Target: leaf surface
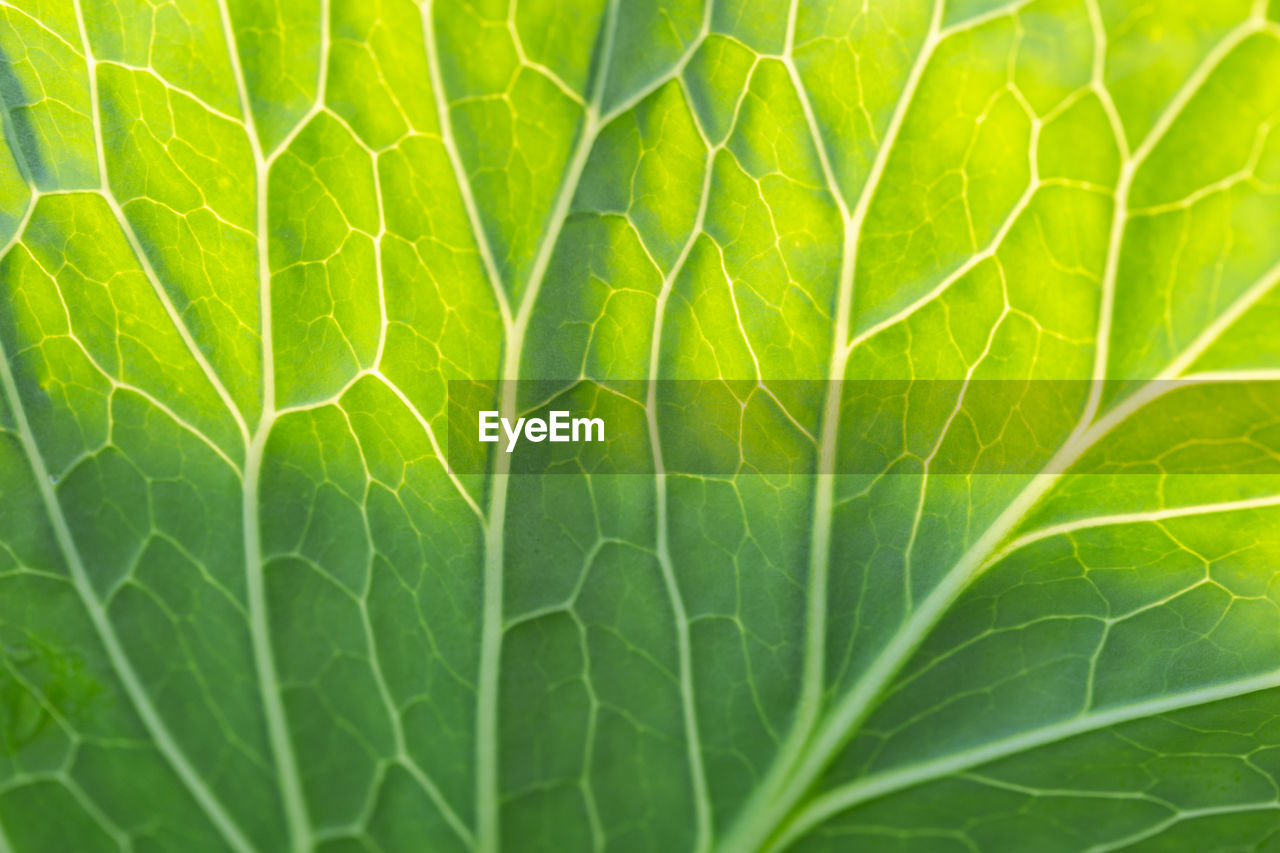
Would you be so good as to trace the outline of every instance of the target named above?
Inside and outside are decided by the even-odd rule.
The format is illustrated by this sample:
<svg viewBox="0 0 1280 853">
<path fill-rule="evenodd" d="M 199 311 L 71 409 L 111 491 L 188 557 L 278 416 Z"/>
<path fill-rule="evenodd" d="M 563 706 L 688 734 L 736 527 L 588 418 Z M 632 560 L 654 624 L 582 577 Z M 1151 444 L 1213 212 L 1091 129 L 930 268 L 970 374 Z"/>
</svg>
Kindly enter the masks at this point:
<svg viewBox="0 0 1280 853">
<path fill-rule="evenodd" d="M 952 850 L 1236 850 L 1274 846 L 1280 797 L 1280 465 L 1280 342 L 1280 88 L 1280 26 L 1274 3 L 1077 0 L 891 2 L 296 0 L 16 0 L 0 9 L 0 504 L 0 850 Z M 495 406 L 509 414 L 538 404 L 521 380 L 582 384 L 644 438 L 643 474 L 514 475 L 500 453 L 482 475 L 447 466 L 450 381 L 501 381 Z M 688 472 L 702 449 L 663 415 L 660 386 L 638 380 L 748 380 L 715 393 L 743 422 L 721 449 L 740 459 L 757 439 L 806 473 Z M 870 429 L 853 428 L 854 389 L 899 382 Z"/>
</svg>

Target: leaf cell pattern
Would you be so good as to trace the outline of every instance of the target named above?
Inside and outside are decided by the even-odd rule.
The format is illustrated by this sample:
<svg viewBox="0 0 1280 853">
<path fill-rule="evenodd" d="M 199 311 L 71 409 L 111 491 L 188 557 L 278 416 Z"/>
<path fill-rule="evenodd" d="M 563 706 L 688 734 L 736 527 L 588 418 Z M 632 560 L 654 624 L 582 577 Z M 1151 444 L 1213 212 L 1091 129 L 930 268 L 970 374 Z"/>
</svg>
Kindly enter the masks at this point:
<svg viewBox="0 0 1280 853">
<path fill-rule="evenodd" d="M 251 850 L 1135 851 L 1280 849 L 1280 405 L 1240 379 L 1280 380 L 1280 7 L 1272 0 L 1011 0 L 4 0 L 0 11 L 0 725 L 0 851 Z M 647 379 L 831 380 L 825 401 L 772 397 L 778 439 L 826 472 L 841 452 L 841 380 L 910 379 L 879 474 L 788 476 L 667 474 L 681 437 L 659 427 L 655 394 L 626 391 Z M 443 465 L 448 381 L 521 378 L 594 382 L 650 432 L 651 475 L 532 477 L 456 474 Z M 979 380 L 1100 380 L 1059 401 L 1072 426 L 1030 406 L 998 420 L 964 389 Z M 946 476 L 930 469 L 941 448 L 980 460 L 1031 453 L 1042 472 Z M 946 400 L 925 393 L 936 379 L 961 380 Z"/>
</svg>

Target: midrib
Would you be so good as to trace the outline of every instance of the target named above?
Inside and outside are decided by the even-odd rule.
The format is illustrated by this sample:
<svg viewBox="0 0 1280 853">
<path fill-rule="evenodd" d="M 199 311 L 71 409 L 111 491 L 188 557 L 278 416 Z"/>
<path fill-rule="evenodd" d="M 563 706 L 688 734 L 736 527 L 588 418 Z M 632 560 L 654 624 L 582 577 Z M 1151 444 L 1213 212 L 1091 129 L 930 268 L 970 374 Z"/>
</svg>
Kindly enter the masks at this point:
<svg viewBox="0 0 1280 853">
<path fill-rule="evenodd" d="M 476 766 L 476 849 L 482 853 L 495 853 L 500 845 L 498 746 L 499 735 L 498 714 L 503 624 L 505 521 L 510 475 L 510 454 L 496 453 L 486 520 L 480 654 L 477 677 Z M 517 383 L 530 319 L 568 212 L 595 140 L 603 127 L 599 110 L 608 75 L 619 0 L 611 0 L 602 21 L 604 38 L 598 68 L 576 142 L 538 247 L 515 318 L 504 313 L 505 345 L 500 377 L 500 414 L 513 419 L 517 410 Z M 485 241 L 479 217 L 474 224 L 477 241 Z M 441 87 L 436 96 L 442 100 L 448 97 Z M 501 281 L 494 281 L 495 289 L 502 290 Z M 466 182 L 465 173 L 458 176 L 458 181 Z"/>
<path fill-rule="evenodd" d="M 793 0 L 789 12 L 785 64 L 802 107 L 812 141 L 842 221 L 843 237 L 828 377 L 815 479 L 806 597 L 804 652 L 800 694 L 791 727 L 762 783 L 756 788 L 721 846 L 726 851 L 756 849 L 791 808 L 784 792 L 809 744 L 820 715 L 825 682 L 826 600 L 834 508 L 835 466 L 844 375 L 851 352 L 849 345 L 859 240 L 867 216 L 909 108 L 937 42 L 944 5 L 943 0 L 935 0 L 926 37 L 899 96 L 883 140 L 852 210 L 845 201 L 800 75 L 791 56 L 799 0 Z"/>
</svg>

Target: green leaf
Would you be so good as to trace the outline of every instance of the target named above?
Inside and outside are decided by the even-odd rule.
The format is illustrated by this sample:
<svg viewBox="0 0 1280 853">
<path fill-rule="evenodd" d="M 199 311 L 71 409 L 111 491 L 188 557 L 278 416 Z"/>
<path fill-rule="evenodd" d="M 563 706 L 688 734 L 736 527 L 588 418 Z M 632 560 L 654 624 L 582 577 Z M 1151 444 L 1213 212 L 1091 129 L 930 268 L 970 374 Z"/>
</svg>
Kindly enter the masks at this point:
<svg viewBox="0 0 1280 853">
<path fill-rule="evenodd" d="M 1275 2 L 1067 0 L 777 0 L 422 0 L 13 0 L 0 20 L 0 851 L 93 850 L 902 850 L 1236 850 L 1274 847 L 1280 785 L 1280 340 L 1280 15 Z M 474 471 L 448 465 L 451 381 L 489 389 L 504 415 L 541 407 L 534 388 L 562 390 L 629 426 L 632 473 L 605 473 L 607 457 L 574 456 L 557 474 L 523 475 L 499 452 Z M 700 413 L 649 380 L 698 380 Z"/>
</svg>

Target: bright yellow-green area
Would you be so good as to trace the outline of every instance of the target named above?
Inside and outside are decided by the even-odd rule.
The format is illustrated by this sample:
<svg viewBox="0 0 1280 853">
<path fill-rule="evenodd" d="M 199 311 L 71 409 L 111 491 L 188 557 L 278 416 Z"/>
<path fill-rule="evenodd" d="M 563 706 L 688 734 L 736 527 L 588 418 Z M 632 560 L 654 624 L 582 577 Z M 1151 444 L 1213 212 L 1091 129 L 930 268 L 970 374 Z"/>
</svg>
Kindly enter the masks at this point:
<svg viewBox="0 0 1280 853">
<path fill-rule="evenodd" d="M 0 851 L 776 851 L 1256 850 L 1274 846 L 1280 765 L 1280 87 L 1280 8 L 1274 0 L 811 0 L 12 0 L 0 11 Z M 608 457 L 569 453 L 547 477 L 449 471 L 449 381 L 543 380 L 491 405 L 515 416 L 558 394 L 641 440 L 635 473 L 602 475 Z M 704 380 L 697 409 L 648 380 Z M 791 474 L 757 474 L 765 453 L 789 460 Z"/>
</svg>

